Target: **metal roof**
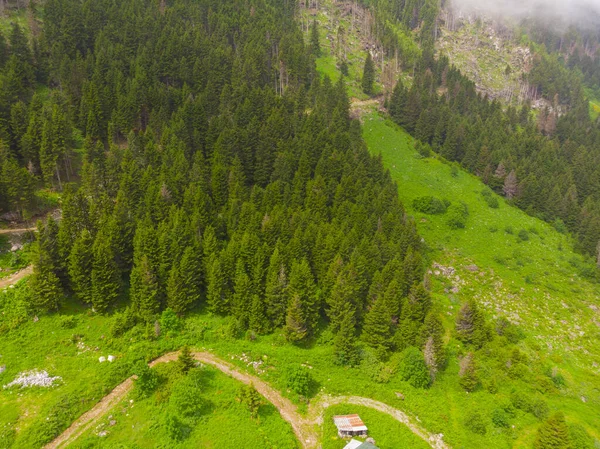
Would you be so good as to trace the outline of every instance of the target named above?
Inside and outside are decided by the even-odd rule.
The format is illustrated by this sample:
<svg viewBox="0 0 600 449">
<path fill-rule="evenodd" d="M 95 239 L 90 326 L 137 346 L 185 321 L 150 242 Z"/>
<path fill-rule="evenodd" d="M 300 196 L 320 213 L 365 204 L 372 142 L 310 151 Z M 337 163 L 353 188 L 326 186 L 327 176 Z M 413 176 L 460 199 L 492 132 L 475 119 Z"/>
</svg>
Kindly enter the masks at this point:
<svg viewBox="0 0 600 449">
<path fill-rule="evenodd" d="M 352 415 L 341 415 L 333 417 L 334 422 L 339 431 L 367 431 L 368 429 L 360 418 L 356 413 Z"/>
</svg>

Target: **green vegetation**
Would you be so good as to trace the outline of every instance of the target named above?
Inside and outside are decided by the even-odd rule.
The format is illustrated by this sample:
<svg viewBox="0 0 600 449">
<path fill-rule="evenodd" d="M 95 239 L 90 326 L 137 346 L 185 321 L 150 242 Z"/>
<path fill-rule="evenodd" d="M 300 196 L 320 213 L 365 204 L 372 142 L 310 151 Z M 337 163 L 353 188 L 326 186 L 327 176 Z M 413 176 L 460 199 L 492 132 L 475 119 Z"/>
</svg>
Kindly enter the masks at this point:
<svg viewBox="0 0 600 449">
<path fill-rule="evenodd" d="M 369 429 L 368 435 L 374 439 L 377 446 L 381 449 L 396 449 L 400 448 L 423 449 L 431 448 L 428 444 L 420 438 L 415 435 L 405 426 L 390 416 L 363 406 L 351 405 L 336 405 L 327 409 L 324 420 L 322 444 L 324 449 L 342 449 L 348 441 L 338 438 L 337 431 L 332 419 L 334 415 L 354 414 L 358 414 Z"/>
<path fill-rule="evenodd" d="M 438 158 L 422 158 L 416 151 L 413 139 L 389 121 L 373 113 L 364 117 L 363 135 L 373 153 L 382 155 L 384 163 L 400 186 L 399 195 L 415 217 L 420 233 L 431 248 L 431 256 L 437 263 L 432 269 L 432 290 L 435 302 L 453 317 L 463 301 L 474 298 L 484 307 L 487 316 L 504 316 L 528 330 L 526 339 L 519 344 L 519 350 L 525 353 L 530 366 L 526 371 L 518 364 L 502 382 L 486 383 L 498 376 L 489 357 L 477 352 L 462 361 L 460 383 L 464 389 L 476 392 L 480 406 L 474 409 L 473 405 L 464 410 L 463 423 L 481 433 L 486 426 L 486 444 L 493 440 L 490 434 L 490 416 L 502 428 L 513 412 L 482 411 L 482 405 L 489 400 L 495 404 L 502 404 L 504 394 L 496 392 L 514 389 L 529 400 L 527 405 L 517 404 L 531 416 L 544 416 L 547 404 L 538 405 L 540 390 L 552 410 L 564 410 L 571 421 L 585 425 L 587 432 L 598 432 L 587 413 L 595 413 L 580 399 L 593 396 L 594 374 L 592 363 L 599 355 L 595 340 L 599 333 L 593 321 L 594 311 L 587 306 L 600 292 L 598 283 L 585 277 L 593 270 L 582 257 L 573 252 L 571 240 L 550 226 L 507 204 L 505 200 L 485 190 L 480 180 L 462 170 L 454 177 L 451 166 Z M 460 198 L 468 208 L 469 216 L 464 228 L 449 229 L 446 215 L 424 214 L 414 207 L 424 197 Z M 522 428 L 518 432 L 517 445 L 533 444 L 533 436 Z M 476 346 L 490 347 L 487 351 L 498 351 L 497 344 L 486 346 L 484 336 Z M 524 378 L 541 384 L 532 388 L 523 383 Z M 498 200 L 499 208 L 489 207 L 489 197 Z M 524 337 L 512 336 L 502 331 L 507 338 L 517 342 Z M 550 383 L 535 373 L 545 371 Z M 566 378 L 570 379 L 567 386 L 557 387 Z M 497 231 L 504 228 L 514 230 L 511 234 Z M 476 375 L 485 372 L 485 378 Z M 481 425 L 481 416 L 487 425 Z"/>
<path fill-rule="evenodd" d="M 158 383 L 149 397 L 139 400 L 134 396 L 115 406 L 99 424 L 68 446 L 74 448 L 106 448 L 125 443 L 139 448 L 170 447 L 213 447 L 232 449 L 249 447 L 258 448 L 294 448 L 299 446 L 290 427 L 280 416 L 276 408 L 269 403 L 261 403 L 255 408 L 256 416 L 252 415 L 245 403 L 239 401 L 240 384 L 214 369 L 207 367 L 193 369 L 183 376 L 174 363 L 159 365 L 151 370 L 156 372 Z"/>
</svg>

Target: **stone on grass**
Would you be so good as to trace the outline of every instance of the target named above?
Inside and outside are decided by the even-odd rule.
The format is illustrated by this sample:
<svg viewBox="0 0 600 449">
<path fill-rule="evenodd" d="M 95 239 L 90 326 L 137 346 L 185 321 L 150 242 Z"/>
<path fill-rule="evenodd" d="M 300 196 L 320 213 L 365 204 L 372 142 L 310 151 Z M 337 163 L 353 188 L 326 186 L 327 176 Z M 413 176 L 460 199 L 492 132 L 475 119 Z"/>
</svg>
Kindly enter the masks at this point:
<svg viewBox="0 0 600 449">
<path fill-rule="evenodd" d="M 32 371 L 21 372 L 13 381 L 8 384 L 3 386 L 4 389 L 10 388 L 14 386 L 19 386 L 22 388 L 35 387 L 35 386 L 48 388 L 53 386 L 63 379 L 59 376 L 51 376 L 45 371 L 32 370 Z"/>
<path fill-rule="evenodd" d="M 100 363 L 104 363 L 106 361 L 106 357 L 102 356 L 100 357 L 98 358 L 100 359 L 98 359 Z"/>
<path fill-rule="evenodd" d="M 115 359 L 116 361 L 116 357 L 112 355 L 109 355 L 107 359 L 109 362 L 113 362 Z"/>
</svg>

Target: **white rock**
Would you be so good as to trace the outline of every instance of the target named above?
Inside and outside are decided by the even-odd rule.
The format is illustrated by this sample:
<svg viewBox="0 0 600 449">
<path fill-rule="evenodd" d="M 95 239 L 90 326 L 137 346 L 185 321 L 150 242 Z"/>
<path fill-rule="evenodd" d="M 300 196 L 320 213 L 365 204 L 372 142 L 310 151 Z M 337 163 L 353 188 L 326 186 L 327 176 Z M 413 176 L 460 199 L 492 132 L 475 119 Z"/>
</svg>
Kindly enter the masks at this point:
<svg viewBox="0 0 600 449">
<path fill-rule="evenodd" d="M 3 366 L 0 366 L 0 374 L 1 374 L 6 370 L 6 366 L 5 365 L 1 365 Z"/>
<path fill-rule="evenodd" d="M 102 356 L 100 357 L 99 358 L 99 362 L 102 363 L 106 361 L 106 357 Z"/>
<path fill-rule="evenodd" d="M 22 372 L 18 374 L 17 378 L 2 388 L 10 388 L 14 386 L 19 386 L 23 388 L 28 387 L 32 387 L 36 386 L 43 387 L 52 387 L 57 382 L 61 381 L 63 379 L 59 376 L 52 377 L 45 371 L 32 370 L 30 371 Z"/>
<path fill-rule="evenodd" d="M 113 362 L 115 359 L 116 361 L 116 357 L 112 355 L 109 355 L 107 359 L 109 362 Z"/>
</svg>

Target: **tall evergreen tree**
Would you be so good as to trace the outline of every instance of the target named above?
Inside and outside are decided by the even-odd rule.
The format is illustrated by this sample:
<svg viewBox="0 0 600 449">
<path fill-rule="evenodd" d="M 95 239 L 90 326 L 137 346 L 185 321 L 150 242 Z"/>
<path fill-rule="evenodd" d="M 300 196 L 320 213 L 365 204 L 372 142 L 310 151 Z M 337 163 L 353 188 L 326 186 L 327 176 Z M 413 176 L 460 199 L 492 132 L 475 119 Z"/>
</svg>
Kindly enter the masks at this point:
<svg viewBox="0 0 600 449">
<path fill-rule="evenodd" d="M 368 95 L 372 95 L 373 93 L 375 78 L 375 67 L 370 51 L 367 51 L 367 54 L 363 70 L 363 74 L 361 83 L 361 87 L 364 93 Z"/>
<path fill-rule="evenodd" d="M 100 313 L 104 312 L 118 300 L 122 292 L 122 285 L 120 272 L 116 263 L 111 242 L 104 232 L 100 231 L 97 236 L 92 249 L 93 257 L 92 271 L 91 275 L 92 279 L 92 290 L 91 301 L 95 310 Z"/>
<path fill-rule="evenodd" d="M 73 290 L 81 301 L 90 304 L 92 303 L 92 276 L 94 257 L 92 249 L 94 242 L 92 235 L 88 230 L 83 230 L 73 245 L 69 258 L 69 263 L 68 268 L 71 285 Z"/>
</svg>

